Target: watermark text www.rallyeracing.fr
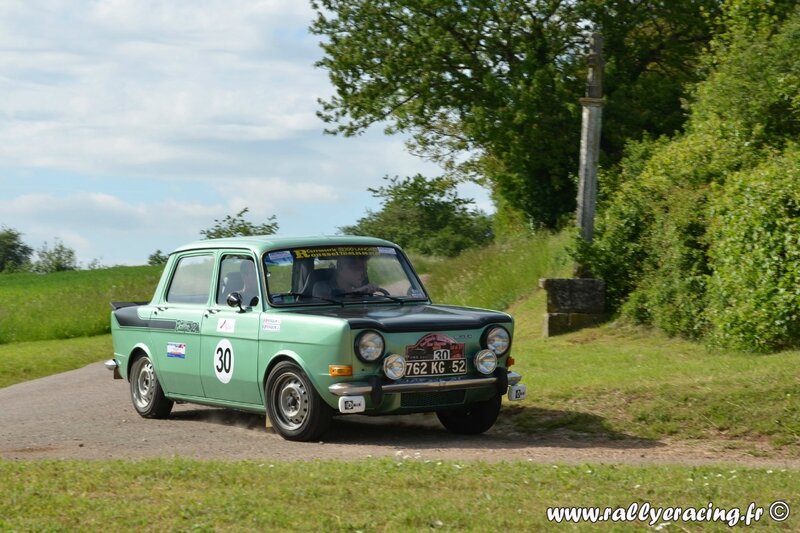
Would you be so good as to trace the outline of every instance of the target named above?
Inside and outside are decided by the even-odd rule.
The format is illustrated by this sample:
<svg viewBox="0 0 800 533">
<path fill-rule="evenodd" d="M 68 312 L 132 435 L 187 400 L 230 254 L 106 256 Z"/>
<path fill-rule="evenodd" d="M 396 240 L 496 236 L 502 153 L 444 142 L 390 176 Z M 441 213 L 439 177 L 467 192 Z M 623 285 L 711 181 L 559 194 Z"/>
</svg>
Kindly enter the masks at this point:
<svg viewBox="0 0 800 533">
<path fill-rule="evenodd" d="M 730 526 L 740 525 L 750 525 L 767 516 L 775 522 L 783 522 L 789 518 L 791 510 L 788 504 L 782 500 L 776 500 L 766 507 L 758 506 L 754 501 L 744 509 L 719 507 L 710 502 L 705 507 L 655 507 L 647 502 L 641 503 L 635 502 L 626 507 L 548 507 L 547 512 L 548 521 L 557 523 L 641 522 L 647 522 L 651 527 L 668 523 L 683 522 L 687 523 L 712 522 L 726 523 Z"/>
</svg>

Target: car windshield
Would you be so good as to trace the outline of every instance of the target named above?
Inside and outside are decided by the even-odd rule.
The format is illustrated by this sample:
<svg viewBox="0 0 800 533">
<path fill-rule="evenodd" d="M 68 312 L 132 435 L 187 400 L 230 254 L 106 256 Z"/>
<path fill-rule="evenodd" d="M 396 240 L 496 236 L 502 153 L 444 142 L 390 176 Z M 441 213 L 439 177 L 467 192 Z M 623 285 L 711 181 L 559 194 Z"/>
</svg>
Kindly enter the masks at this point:
<svg viewBox="0 0 800 533">
<path fill-rule="evenodd" d="M 427 300 L 427 296 L 412 268 L 402 254 L 395 247 L 369 246 L 328 246 L 296 248 L 272 251 L 263 255 L 270 303 L 277 305 L 340 304 L 359 302 L 384 302 L 389 301 L 404 302 L 410 300 Z"/>
</svg>

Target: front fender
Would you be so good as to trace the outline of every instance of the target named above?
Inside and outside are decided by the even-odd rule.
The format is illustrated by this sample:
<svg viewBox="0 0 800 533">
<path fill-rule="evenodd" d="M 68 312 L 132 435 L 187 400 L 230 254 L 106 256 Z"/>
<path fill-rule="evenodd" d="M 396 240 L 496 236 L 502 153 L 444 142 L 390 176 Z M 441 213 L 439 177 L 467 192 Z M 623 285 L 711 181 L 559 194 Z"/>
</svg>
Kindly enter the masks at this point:
<svg viewBox="0 0 800 533">
<path fill-rule="evenodd" d="M 262 391 L 264 390 L 267 378 L 274 367 L 282 361 L 291 361 L 297 364 L 303 371 L 309 379 L 317 392 L 326 403 L 333 408 L 338 409 L 338 397 L 330 393 L 328 389 L 337 379 L 330 376 L 327 372 L 327 363 L 325 367 L 326 372 L 323 372 L 307 361 L 300 355 L 292 350 L 280 350 L 270 357 L 266 364 L 260 380 Z"/>
</svg>

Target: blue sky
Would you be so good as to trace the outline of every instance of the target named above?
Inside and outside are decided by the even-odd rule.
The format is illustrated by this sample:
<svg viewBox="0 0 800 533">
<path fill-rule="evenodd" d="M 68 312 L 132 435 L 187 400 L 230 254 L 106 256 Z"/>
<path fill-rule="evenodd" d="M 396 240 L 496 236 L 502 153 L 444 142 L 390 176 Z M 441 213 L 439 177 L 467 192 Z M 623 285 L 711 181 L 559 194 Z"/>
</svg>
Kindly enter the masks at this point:
<svg viewBox="0 0 800 533">
<path fill-rule="evenodd" d="M 321 54 L 316 38 L 306 31 L 313 14 L 305 0 L 194 0 L 176 1 L 122 0 L 86 1 L 2 0 L 0 10 L 0 224 L 22 231 L 25 242 L 36 248 L 57 238 L 75 250 L 82 264 L 97 258 L 102 264 L 142 264 L 155 249 L 167 251 L 195 238 L 215 220 L 249 206 L 249 220 L 259 224 L 275 213 L 283 235 L 330 234 L 380 206 L 365 189 L 380 185 L 383 175 L 438 175 L 439 168 L 405 152 L 404 138 L 383 136 L 380 125 L 354 139 L 322 135 L 323 123 L 316 117 L 317 99 L 333 93 L 325 72 L 312 66 Z M 463 186 L 462 195 L 475 198 L 481 209 L 492 210 L 487 193 L 475 185 Z"/>
</svg>

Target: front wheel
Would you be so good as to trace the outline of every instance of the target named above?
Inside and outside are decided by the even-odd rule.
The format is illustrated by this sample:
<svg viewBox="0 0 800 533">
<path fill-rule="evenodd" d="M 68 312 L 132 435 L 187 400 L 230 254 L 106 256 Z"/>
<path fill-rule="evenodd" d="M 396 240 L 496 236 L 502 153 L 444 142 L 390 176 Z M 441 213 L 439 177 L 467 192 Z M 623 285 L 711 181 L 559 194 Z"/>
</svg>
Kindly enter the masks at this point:
<svg viewBox="0 0 800 533">
<path fill-rule="evenodd" d="M 166 398 L 156 375 L 150 358 L 144 354 L 133 362 L 129 378 L 132 402 L 136 410 L 142 417 L 162 419 L 168 417 L 175 402 Z"/>
<path fill-rule="evenodd" d="M 502 398 L 499 394 L 488 400 L 475 403 L 461 408 L 449 410 L 437 411 L 437 416 L 444 427 L 451 432 L 459 434 L 478 434 L 483 433 L 492 427 L 496 421 L 498 417 L 502 401 Z"/>
<path fill-rule="evenodd" d="M 272 425 L 281 436 L 288 440 L 299 441 L 309 441 L 318 439 L 329 427 L 332 416 L 332 410 L 321 398 L 302 369 L 295 362 L 284 361 L 277 364 L 268 376 L 265 387 L 266 410 Z"/>
</svg>

